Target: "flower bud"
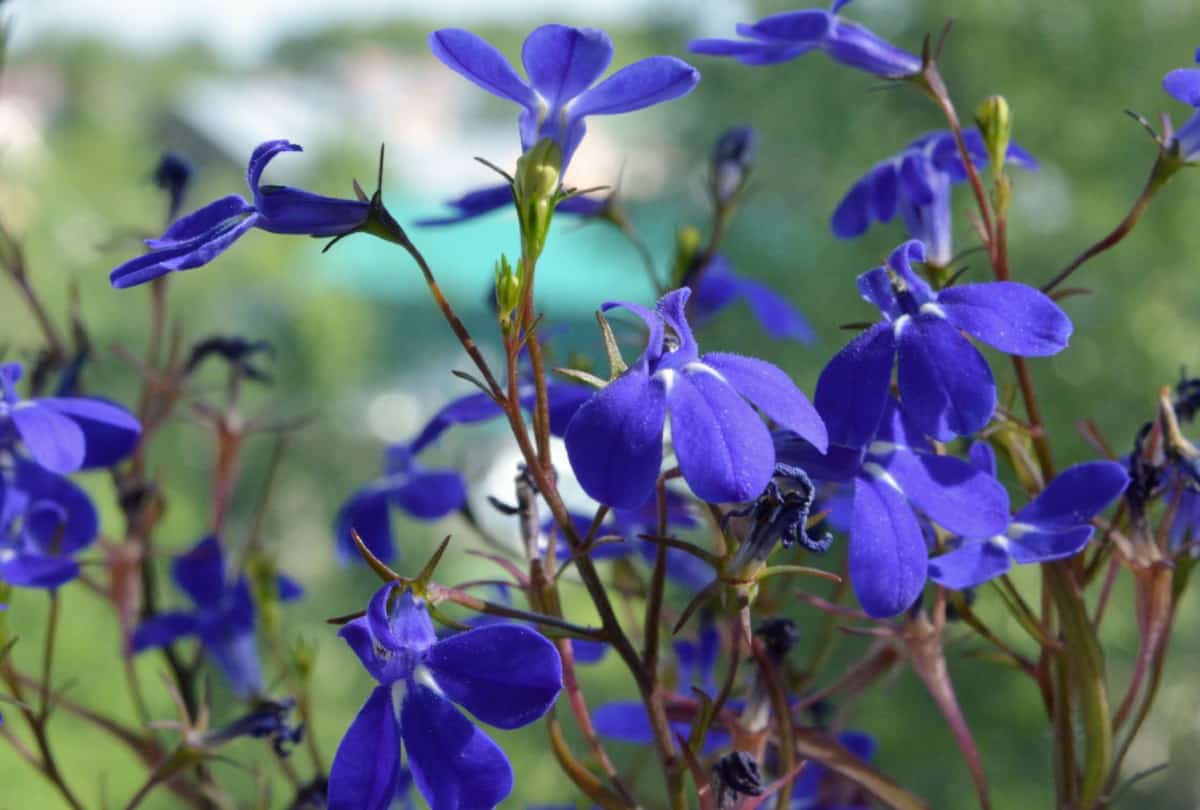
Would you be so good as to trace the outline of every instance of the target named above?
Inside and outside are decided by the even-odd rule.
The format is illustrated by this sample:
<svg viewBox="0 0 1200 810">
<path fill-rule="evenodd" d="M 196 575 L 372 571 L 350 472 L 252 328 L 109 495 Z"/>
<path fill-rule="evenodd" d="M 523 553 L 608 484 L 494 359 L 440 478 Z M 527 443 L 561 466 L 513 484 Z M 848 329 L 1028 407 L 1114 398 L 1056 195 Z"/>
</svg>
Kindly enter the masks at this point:
<svg viewBox="0 0 1200 810">
<path fill-rule="evenodd" d="M 719 205 L 727 204 L 742 190 L 748 177 L 755 155 L 757 144 L 757 133 L 751 126 L 742 125 L 729 128 L 716 141 L 712 153 L 712 190 L 715 202 Z"/>
<path fill-rule="evenodd" d="M 193 177 L 194 169 L 188 160 L 178 153 L 167 151 L 162 154 L 153 174 L 153 182 L 168 195 L 168 221 L 174 221 L 181 210 L 184 198 Z"/>
<path fill-rule="evenodd" d="M 686 280 L 700 246 L 702 237 L 698 228 L 690 225 L 684 225 L 677 230 L 676 237 L 676 247 L 671 276 L 673 288 L 682 286 Z"/>
<path fill-rule="evenodd" d="M 554 208 L 559 198 L 562 152 L 557 143 L 549 138 L 544 138 L 528 150 L 518 159 L 516 173 L 513 179 L 513 191 L 521 224 L 523 244 L 529 257 L 536 258 L 544 246 Z"/>
<path fill-rule="evenodd" d="M 513 315 L 520 304 L 521 296 L 521 284 L 519 276 L 510 263 L 506 256 L 502 255 L 495 265 L 495 293 L 498 318 L 503 329 L 507 332 L 511 327 Z"/>
<path fill-rule="evenodd" d="M 1011 117 L 1010 108 L 1004 96 L 994 95 L 985 99 L 976 110 L 976 122 L 988 153 L 993 172 L 997 177 L 1001 173 L 1011 138 Z"/>
</svg>

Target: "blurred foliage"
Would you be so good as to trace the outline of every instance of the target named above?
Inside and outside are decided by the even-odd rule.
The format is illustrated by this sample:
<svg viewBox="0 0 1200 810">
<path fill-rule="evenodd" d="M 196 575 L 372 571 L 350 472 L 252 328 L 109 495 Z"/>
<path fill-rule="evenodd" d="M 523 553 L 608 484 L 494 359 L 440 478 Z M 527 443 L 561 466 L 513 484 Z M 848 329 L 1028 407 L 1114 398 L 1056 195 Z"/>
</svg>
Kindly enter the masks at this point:
<svg viewBox="0 0 1200 810">
<path fill-rule="evenodd" d="M 289 634 L 315 645 L 319 740 L 327 759 L 371 684 L 321 619 L 357 609 L 374 586 L 368 573 L 333 566 L 330 524 L 342 497 L 377 471 L 381 442 L 363 429 L 373 394 L 399 385 L 428 408 L 465 390 L 443 372 L 457 357 L 448 335 L 422 300 L 371 300 L 313 274 L 317 244 L 253 233 L 211 268 L 172 278 L 172 313 L 182 319 L 184 341 L 231 332 L 276 343 L 278 385 L 254 391 L 248 411 L 313 418 L 313 424 L 293 441 L 265 525 L 284 570 L 306 583 L 311 596 L 288 613 Z M 1119 220 L 1145 180 L 1155 147 L 1121 111 L 1188 113 L 1161 92 L 1162 73 L 1191 61 L 1198 13 L 1187 0 L 1075 2 L 957 0 L 861 1 L 846 13 L 910 49 L 954 16 L 943 67 L 964 120 L 986 94 L 1004 93 L 1013 107 L 1016 140 L 1043 161 L 1040 173 L 1016 173 L 1011 243 L 1014 277 L 1039 284 Z M 755 354 L 785 367 L 809 392 L 824 361 L 850 336 L 837 326 L 869 315 L 853 288 L 853 276 L 880 260 L 902 235 L 894 224 L 847 244 L 828 235 L 828 216 L 848 186 L 876 161 L 941 122 L 937 111 L 907 88 L 889 88 L 813 55 L 768 70 L 698 58 L 704 80 L 692 97 L 646 116 L 690 157 L 673 182 L 674 198 L 633 208 L 661 258 L 670 250 L 671 215 L 705 225 L 701 177 L 709 142 L 730 123 L 753 123 L 762 137 L 751 193 L 723 248 L 739 268 L 784 290 L 812 319 L 822 341 L 814 350 L 765 341 L 741 308 L 721 316 L 700 336 L 704 346 Z M 194 79 L 238 81 L 250 68 L 232 68 L 197 44 L 157 56 L 125 54 L 97 41 L 49 41 L 15 59 L 19 75 L 48 75 L 61 98 L 33 158 L 0 161 L 0 219 L 22 238 L 36 282 L 61 319 L 73 285 L 98 352 L 86 376 L 91 390 L 127 400 L 135 389 L 134 371 L 111 348 L 139 355 L 147 327 L 145 290 L 113 292 L 106 271 L 138 248 L 134 237 L 160 228 L 162 203 L 147 177 L 163 147 L 191 152 L 201 166 L 192 205 L 240 189 L 239 166 L 187 137 L 174 112 Z M 1200 366 L 1195 340 L 1200 288 L 1189 281 L 1200 233 L 1193 225 L 1200 178 L 1188 171 L 1164 191 L 1130 239 L 1080 270 L 1073 283 L 1094 291 L 1065 302 L 1077 330 L 1067 353 L 1032 364 L 1060 465 L 1094 456 L 1075 430 L 1077 420 L 1093 418 L 1120 454 L 1151 411 L 1158 386 L 1175 381 L 1181 365 Z M 952 671 L 1001 807 L 1044 807 L 1052 790 L 1047 727 L 1034 686 L 1012 672 L 964 655 L 978 646 L 972 641 L 952 648 Z M 880 737 L 879 765 L 940 809 L 974 806 L 970 783 L 950 736 L 915 677 L 904 671 L 849 710 L 846 722 Z M 1134 786 L 1120 806 L 1184 808 L 1200 803 L 1200 780 L 1190 764 L 1200 737 L 1200 687 L 1191 676 L 1200 657 L 1195 609 L 1188 604 L 1180 616 L 1161 699 L 1126 767 L 1129 774 L 1170 760 L 1170 768 Z M 60 666 L 69 698 L 133 715 L 114 659 L 120 641 L 116 624 L 87 587 L 67 589 Z M 168 480 L 170 508 L 162 537 L 177 550 L 197 539 L 206 520 L 211 448 L 201 424 L 182 420 L 166 431 L 153 458 Z M 92 807 L 123 803 L 143 777 L 133 758 L 64 715 L 51 728 L 72 783 Z M 265 70 L 320 72 L 340 55 L 370 45 L 422 52 L 426 26 L 398 24 L 336 28 L 280 43 Z M 538 725 L 515 734 L 497 733 L 520 772 L 512 807 L 563 799 L 565 789 Z M 1119 587 L 1106 630 L 1110 683 L 1115 691 L 1126 683 L 1137 639 L 1128 592 Z M 0 748 L 0 807 L 56 808 L 54 796 L 7 747 Z M 634 31 L 613 31 L 618 64 L 651 52 L 683 53 L 689 33 L 648 23 Z M 335 151 L 307 156 L 312 188 L 345 190 L 350 175 L 370 176 L 371 155 Z M 0 350 L 21 358 L 38 345 L 35 326 L 8 289 L 0 297 Z M 247 532 L 271 445 L 251 440 L 229 533 Z M 6 618 L 23 637 L 15 656 L 22 667 L 36 664 L 44 599 L 22 592 Z M 471 532 L 457 520 L 434 528 L 400 522 L 406 565 L 417 566 L 436 535 L 452 530 L 466 548 Z M 582 674 L 594 702 L 634 691 L 613 660 Z M 636 256 L 624 248 L 578 258 L 602 299 L 606 262 L 636 268 Z M 135 662 L 157 716 L 171 716 L 155 656 Z M 256 776 L 272 780 L 278 807 L 286 785 L 279 776 L 217 763 L 222 778 L 250 787 Z M 1024 640 L 984 590 L 978 606 L 1019 644 Z M 968 194 L 956 195 L 960 248 L 970 246 Z M 488 32 L 507 53 L 515 53 L 524 30 Z M 462 189 L 405 189 L 430 206 Z M 478 463 L 477 451 L 452 445 L 442 452 L 452 461 Z M 572 341 L 598 354 L 591 327 L 582 322 Z M 480 570 L 460 555 L 444 570 L 449 578 Z M 851 661 L 863 643 L 846 637 L 834 663 Z M 109 482 L 96 476 L 86 483 L 105 504 Z M 248 762 L 260 752 L 241 742 L 230 758 Z M 968 256 L 973 281 L 986 276 L 985 259 Z M 801 608 L 801 627 L 816 627 L 817 613 Z M 996 365 L 1001 386 L 1012 389 L 1011 369 Z M 612 745 L 627 766 L 639 752 Z M 104 524 L 115 532 L 119 516 L 108 506 Z M 572 228 L 559 226 L 556 235 L 569 248 Z M 338 271 L 337 250 L 318 261 Z M 482 324 L 483 281 L 473 317 Z M 144 806 L 172 807 L 164 793 Z M 1036 594 L 1036 575 L 1018 581 Z M 215 374 L 201 388 L 218 391 Z"/>
</svg>

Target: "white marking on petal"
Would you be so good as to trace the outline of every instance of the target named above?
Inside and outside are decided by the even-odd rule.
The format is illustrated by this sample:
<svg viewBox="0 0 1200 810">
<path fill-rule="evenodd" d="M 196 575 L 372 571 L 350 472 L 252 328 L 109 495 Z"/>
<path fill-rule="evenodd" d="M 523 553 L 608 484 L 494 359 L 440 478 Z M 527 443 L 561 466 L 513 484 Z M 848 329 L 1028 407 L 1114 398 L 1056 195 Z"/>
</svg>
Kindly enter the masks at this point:
<svg viewBox="0 0 1200 810">
<path fill-rule="evenodd" d="M 928 302 L 921 305 L 919 309 L 920 314 L 931 315 L 943 319 L 947 318 L 943 309 L 935 302 Z"/>
<path fill-rule="evenodd" d="M 442 690 L 436 681 L 430 669 L 423 665 L 417 665 L 413 673 L 413 679 L 417 682 L 431 689 L 441 697 L 443 694 Z"/>
<path fill-rule="evenodd" d="M 895 338 L 898 340 L 902 332 L 912 320 L 910 315 L 905 314 L 893 321 L 893 333 Z"/>
<path fill-rule="evenodd" d="M 881 466 L 874 462 L 867 462 L 862 465 L 862 470 L 874 479 L 883 483 L 898 492 L 904 495 L 903 490 L 895 479 Z"/>
<path fill-rule="evenodd" d="M 878 440 L 870 442 L 867 448 L 867 453 L 871 455 L 889 455 L 901 449 L 907 449 L 895 443 Z"/>
<path fill-rule="evenodd" d="M 729 382 L 721 375 L 719 371 L 704 363 L 699 361 L 694 361 L 685 364 L 684 369 L 685 373 L 702 374 L 709 374 L 728 386 Z"/>
<path fill-rule="evenodd" d="M 1006 552 L 1007 553 L 1009 549 L 1009 538 L 1003 535 L 998 534 L 988 540 L 989 543 Z"/>
<path fill-rule="evenodd" d="M 1018 539 L 1026 534 L 1033 532 L 1038 531 L 1038 527 L 1030 524 L 1014 522 L 1010 524 L 1006 532 L 1007 537 L 1014 539 Z"/>
<path fill-rule="evenodd" d="M 664 369 L 655 373 L 653 377 L 660 381 L 664 387 L 666 394 L 669 394 L 675 382 L 676 371 L 673 369 Z"/>
</svg>

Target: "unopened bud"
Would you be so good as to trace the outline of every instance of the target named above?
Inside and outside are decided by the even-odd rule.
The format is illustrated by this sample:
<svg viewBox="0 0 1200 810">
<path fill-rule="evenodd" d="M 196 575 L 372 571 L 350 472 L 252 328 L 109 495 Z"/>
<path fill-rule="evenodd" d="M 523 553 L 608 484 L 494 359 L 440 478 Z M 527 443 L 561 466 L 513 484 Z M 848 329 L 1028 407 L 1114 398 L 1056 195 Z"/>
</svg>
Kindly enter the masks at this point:
<svg viewBox="0 0 1200 810">
<path fill-rule="evenodd" d="M 993 95 L 985 99 L 976 110 L 976 121 L 988 153 L 994 175 L 999 176 L 1002 170 L 1011 138 L 1011 114 L 1009 105 L 1003 96 Z"/>
<path fill-rule="evenodd" d="M 521 224 L 523 241 L 527 254 L 532 258 L 536 258 L 544 246 L 554 208 L 559 196 L 562 153 L 557 143 L 549 138 L 544 138 L 528 150 L 518 159 L 516 173 L 513 180 L 513 191 Z"/>
<path fill-rule="evenodd" d="M 506 256 L 502 255 L 495 265 L 495 294 L 498 318 L 503 329 L 507 331 L 511 325 L 513 315 L 520 303 L 521 295 L 521 287 L 519 275 L 515 271 Z"/>
<path fill-rule="evenodd" d="M 728 203 L 742 190 L 748 177 L 755 155 L 757 144 L 757 133 L 751 126 L 742 125 L 729 128 L 720 136 L 714 145 L 712 156 L 712 188 L 715 201 L 718 205 Z"/>
<path fill-rule="evenodd" d="M 684 225 L 677 230 L 675 255 L 672 267 L 672 287 L 678 287 L 684 284 L 691 269 L 693 262 L 700 247 L 702 236 L 698 228 L 690 225 Z"/>
</svg>

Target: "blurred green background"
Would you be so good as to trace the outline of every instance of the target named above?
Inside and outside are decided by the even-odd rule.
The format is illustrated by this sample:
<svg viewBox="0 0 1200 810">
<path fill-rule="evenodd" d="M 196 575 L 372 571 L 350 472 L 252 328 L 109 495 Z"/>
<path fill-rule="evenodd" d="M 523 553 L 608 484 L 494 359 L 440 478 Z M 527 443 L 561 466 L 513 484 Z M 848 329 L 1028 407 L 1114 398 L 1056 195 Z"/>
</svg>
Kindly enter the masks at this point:
<svg viewBox="0 0 1200 810">
<path fill-rule="evenodd" d="M 0 221 L 21 239 L 35 284 L 63 325 L 72 288 L 98 351 L 87 377 L 92 390 L 129 401 L 137 376 L 113 349 L 141 353 L 148 327 L 147 293 L 111 290 L 106 273 L 138 250 L 135 237 L 161 229 L 164 207 L 148 176 L 164 148 L 189 155 L 199 172 L 187 207 L 242 190 L 244 159 L 257 141 L 286 136 L 307 148 L 272 165 L 269 179 L 345 196 L 354 176 L 369 188 L 379 142 L 388 144 L 387 200 L 403 223 L 442 212 L 441 202 L 494 179 L 472 156 L 510 166 L 516 155 L 515 111 L 441 67 L 423 46 L 426 32 L 442 25 L 471 26 L 515 58 L 524 34 L 541 21 L 604 26 L 614 38 L 617 66 L 655 52 L 681 55 L 689 37 L 729 34 L 734 22 L 789 8 L 778 3 L 620 2 L 591 17 L 583 3 L 446 4 L 436 13 L 405 4 L 310 2 L 300 26 L 270 2 L 210 3 L 203 21 L 193 9 L 169 26 L 143 2 L 26 2 L 6 5 L 17 35 L 0 91 Z M 313 419 L 291 444 L 264 526 L 282 568 L 305 584 L 310 598 L 287 610 L 287 637 L 316 648 L 317 735 L 326 760 L 372 684 L 323 619 L 358 609 L 376 584 L 365 571 L 336 564 L 329 528 L 341 500 L 377 472 L 383 442 L 408 438 L 437 406 L 470 389 L 446 370 L 467 367 L 404 253 L 359 236 L 322 255 L 319 242 L 252 232 L 210 268 L 173 277 L 171 308 L 189 342 L 214 334 L 237 334 L 274 343 L 276 385 L 248 393 L 247 413 Z M 757 355 L 783 366 L 807 390 L 847 335 L 837 325 L 872 317 L 852 283 L 903 237 L 895 222 L 848 243 L 829 235 L 828 216 L 850 184 L 875 162 L 942 122 L 934 108 L 907 88 L 888 88 L 815 54 L 768 70 L 697 56 L 704 81 L 688 98 L 635 115 L 593 121 L 567 180 L 581 186 L 619 182 L 633 220 L 664 267 L 677 225 L 705 225 L 705 159 L 710 143 L 728 124 L 752 123 L 762 135 L 752 189 L 722 248 L 740 271 L 773 284 L 807 314 L 821 339 L 814 348 L 768 341 L 740 305 L 715 320 L 699 336 L 705 347 Z M 985 94 L 1004 93 L 1014 108 L 1016 139 L 1043 162 L 1040 172 L 1017 174 L 1010 240 L 1014 277 L 1039 284 L 1119 220 L 1146 179 L 1155 146 L 1122 111 L 1187 115 L 1159 87 L 1166 70 L 1188 64 L 1200 39 L 1200 13 L 1188 1 L 861 0 L 847 14 L 910 50 L 955 17 L 942 68 L 964 119 Z M 1093 457 L 1074 425 L 1090 417 L 1120 451 L 1152 412 L 1158 387 L 1176 381 L 1181 366 L 1198 366 L 1195 207 L 1200 179 L 1188 171 L 1164 191 L 1134 235 L 1074 277 L 1094 293 L 1064 303 L 1077 328 L 1068 352 L 1032 363 L 1060 466 Z M 1051 806 L 1050 734 L 1033 685 L 1007 670 L 957 655 L 979 646 L 973 641 L 951 648 L 952 672 L 1001 808 Z M 879 767 L 941 809 L 975 806 L 970 781 L 945 726 L 912 672 L 902 671 L 851 708 L 849 723 L 879 737 Z M 1200 805 L 1197 616 L 1191 597 L 1182 607 L 1161 697 L 1126 765 L 1127 774 L 1170 763 L 1125 794 L 1118 807 L 1191 808 Z M 605 298 L 652 299 L 635 252 L 609 228 L 561 221 L 539 274 L 547 318 L 571 326 L 556 350 L 599 353 L 590 311 Z M 118 662 L 119 628 L 103 601 L 82 587 L 67 588 L 57 683 L 73 698 L 133 718 Z M 411 229 L 452 299 L 479 337 L 494 334 L 485 305 L 495 258 L 519 250 L 514 217 L 507 212 L 450 230 Z M 169 512 L 160 537 L 165 550 L 181 549 L 199 538 L 207 519 L 212 449 L 209 432 L 183 411 L 151 456 L 168 484 Z M 61 714 L 50 727 L 70 782 L 89 807 L 122 806 L 145 776 L 132 757 L 89 727 Z M 519 772 L 511 807 L 571 800 L 538 725 L 517 733 L 497 733 Z M 436 456 L 507 499 L 513 459 L 497 428 L 481 427 L 443 440 Z M 397 520 L 404 570 L 416 570 L 438 537 L 452 531 L 458 549 L 444 569 L 448 581 L 492 571 L 460 552 L 478 544 L 462 520 L 431 526 Z M 237 743 L 213 769 L 248 798 L 259 774 L 272 785 L 271 807 L 285 806 L 287 787 L 258 744 Z M 0 747 L 0 810 L 58 807 L 56 795 L 5 746 Z M 1106 628 L 1110 684 L 1119 696 L 1137 646 L 1129 589 L 1120 586 Z M 228 533 L 236 543 L 250 527 L 272 443 L 251 439 Z M 44 597 L 18 593 L 5 620 L 20 638 L 15 661 L 32 670 L 39 656 Z M 9 286 L 0 291 L 0 347 L 20 359 L 38 348 L 39 332 Z M 631 681 L 612 659 L 581 674 L 594 700 L 633 695 Z M 154 654 L 136 662 L 157 717 L 172 717 Z M 971 245 L 968 193 L 955 196 L 959 248 Z M 1004 623 L 986 591 L 979 606 L 1020 646 L 1027 640 Z M 218 721 L 238 711 L 214 678 Z M 219 376 L 202 378 L 197 396 L 219 398 Z M 101 502 L 112 499 L 107 478 L 85 481 Z M 845 639 L 838 659 L 851 661 L 862 641 Z M 976 253 L 967 278 L 983 280 L 986 261 Z M 1003 391 L 1013 388 L 1010 368 L 996 364 Z M 819 616 L 796 609 L 803 633 Z M 118 514 L 108 505 L 105 526 L 119 532 Z M 161 790 L 145 807 L 174 806 Z M 640 752 L 612 744 L 626 765 Z M 20 718 L 0 704 L 19 735 Z"/>
</svg>

